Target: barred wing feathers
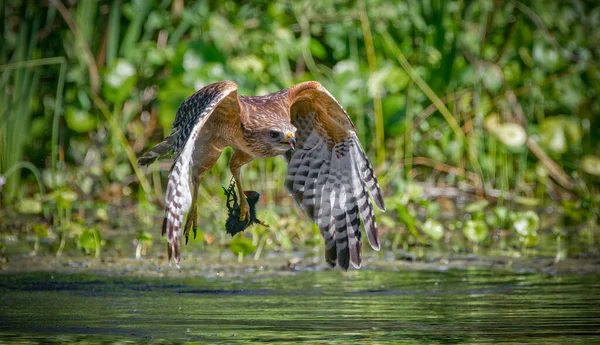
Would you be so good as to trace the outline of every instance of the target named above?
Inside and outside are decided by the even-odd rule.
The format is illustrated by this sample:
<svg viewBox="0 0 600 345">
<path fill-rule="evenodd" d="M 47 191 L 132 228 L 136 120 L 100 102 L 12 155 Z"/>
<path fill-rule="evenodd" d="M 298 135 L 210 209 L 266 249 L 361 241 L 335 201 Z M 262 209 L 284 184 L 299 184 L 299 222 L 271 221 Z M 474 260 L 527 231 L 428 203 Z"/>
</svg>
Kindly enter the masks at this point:
<svg viewBox="0 0 600 345">
<path fill-rule="evenodd" d="M 286 187 L 295 200 L 318 226 L 324 238 L 326 249 L 325 254 L 327 262 L 332 266 L 338 265 L 346 271 L 350 263 L 358 269 L 361 265 L 361 241 L 360 222 L 361 218 L 371 247 L 379 251 L 380 246 L 373 207 L 369 195 L 371 195 L 379 209 L 384 210 L 384 203 L 381 191 L 370 163 L 358 140 L 353 124 L 345 111 L 327 90 L 314 81 L 297 85 L 289 89 L 289 96 L 291 120 L 298 130 L 296 136 L 298 150 L 287 155 L 288 163 L 288 170 L 286 178 Z"/>
<path fill-rule="evenodd" d="M 204 125 L 213 114 L 222 114 L 228 112 L 214 112 L 225 99 L 233 105 L 237 105 L 237 86 L 234 82 L 225 81 L 206 86 L 184 101 L 178 109 L 173 127 L 174 131 L 174 144 L 173 151 L 178 154 L 176 159 L 170 171 L 165 200 L 166 206 L 166 211 L 163 225 L 162 234 L 168 237 L 168 256 L 169 260 L 173 257 L 178 265 L 180 260 L 180 240 L 184 215 L 190 208 L 192 197 L 189 185 L 190 176 L 189 171 L 192 166 L 192 158 L 196 140 Z M 239 113 L 239 107 L 232 111 Z"/>
</svg>

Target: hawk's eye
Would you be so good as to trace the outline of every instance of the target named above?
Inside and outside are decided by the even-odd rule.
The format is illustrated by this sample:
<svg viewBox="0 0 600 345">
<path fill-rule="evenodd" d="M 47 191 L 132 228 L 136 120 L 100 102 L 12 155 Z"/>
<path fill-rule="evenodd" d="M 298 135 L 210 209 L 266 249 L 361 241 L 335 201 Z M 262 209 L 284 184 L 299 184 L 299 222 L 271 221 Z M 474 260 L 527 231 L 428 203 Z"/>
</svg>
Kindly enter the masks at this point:
<svg viewBox="0 0 600 345">
<path fill-rule="evenodd" d="M 270 131 L 269 133 L 270 137 L 274 139 L 279 137 L 280 135 L 280 133 L 276 131 Z"/>
</svg>

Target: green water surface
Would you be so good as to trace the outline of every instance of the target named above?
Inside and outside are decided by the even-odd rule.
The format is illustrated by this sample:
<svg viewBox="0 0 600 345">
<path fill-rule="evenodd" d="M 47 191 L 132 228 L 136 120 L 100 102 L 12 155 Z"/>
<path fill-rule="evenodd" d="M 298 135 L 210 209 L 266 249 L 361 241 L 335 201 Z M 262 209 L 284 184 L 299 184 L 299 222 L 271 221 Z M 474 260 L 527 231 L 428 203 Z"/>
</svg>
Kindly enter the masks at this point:
<svg viewBox="0 0 600 345">
<path fill-rule="evenodd" d="M 250 343 L 309 343 L 446 344 L 515 343 L 556 344 L 600 344 L 600 276 L 591 274 L 565 275 L 521 274 L 502 271 L 452 270 L 443 272 L 431 271 L 381 271 L 365 270 L 342 273 L 336 269 L 295 273 L 267 273 L 251 272 L 241 277 L 155 278 L 138 278 L 46 273 L 0 275 L 0 344 L 97 343 Z"/>
</svg>

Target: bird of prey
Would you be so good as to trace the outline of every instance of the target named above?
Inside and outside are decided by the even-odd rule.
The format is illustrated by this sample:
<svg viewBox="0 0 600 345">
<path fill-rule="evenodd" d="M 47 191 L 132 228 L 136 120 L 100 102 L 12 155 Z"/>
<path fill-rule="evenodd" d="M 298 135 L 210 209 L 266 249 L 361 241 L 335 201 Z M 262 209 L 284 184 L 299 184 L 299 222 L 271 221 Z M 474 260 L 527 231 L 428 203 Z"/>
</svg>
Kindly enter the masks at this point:
<svg viewBox="0 0 600 345">
<path fill-rule="evenodd" d="M 296 202 L 318 226 L 324 239 L 326 261 L 332 268 L 337 264 L 346 271 L 350 264 L 359 269 L 361 265 L 361 241 L 360 222 L 361 218 L 371 247 L 379 251 L 380 245 L 371 197 L 380 210 L 385 211 L 383 196 L 372 167 L 359 141 L 353 124 L 349 116 L 327 89 L 315 81 L 304 82 L 271 94 L 260 96 L 239 96 L 236 83 L 229 81 L 222 81 L 205 86 L 183 102 L 178 109 L 173 125 L 173 133 L 141 157 L 137 164 L 143 166 L 172 153 L 176 157 L 169 174 L 165 200 L 166 209 L 162 232 L 168 239 L 168 258 L 180 262 L 180 238 L 183 230 L 186 237 L 197 224 L 197 198 L 199 183 L 204 174 L 211 169 L 226 146 L 234 148 L 228 165 L 236 183 L 240 202 L 240 221 L 250 217 L 248 203 L 242 186 L 241 167 L 254 159 L 283 155 L 288 164 L 285 186 Z M 183 228 L 184 214 L 188 212 L 187 222 Z"/>
</svg>

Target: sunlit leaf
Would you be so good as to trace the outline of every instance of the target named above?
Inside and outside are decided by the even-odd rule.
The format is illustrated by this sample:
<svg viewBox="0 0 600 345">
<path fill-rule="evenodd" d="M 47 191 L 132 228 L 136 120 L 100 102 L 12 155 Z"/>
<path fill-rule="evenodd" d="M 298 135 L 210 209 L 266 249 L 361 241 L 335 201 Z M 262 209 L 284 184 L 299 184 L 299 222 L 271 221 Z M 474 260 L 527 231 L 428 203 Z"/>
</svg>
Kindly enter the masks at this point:
<svg viewBox="0 0 600 345">
<path fill-rule="evenodd" d="M 407 186 L 407 194 L 409 195 L 410 199 L 411 200 L 417 202 L 423 198 L 424 191 L 423 187 L 418 184 L 414 183 L 408 183 Z"/>
<path fill-rule="evenodd" d="M 34 199 L 28 198 L 24 198 L 26 199 L 22 199 L 16 203 L 16 208 L 17 212 L 24 214 L 37 214 L 41 213 L 42 209 L 42 205 L 41 201 Z"/>
<path fill-rule="evenodd" d="M 100 233 L 98 229 L 92 228 L 84 228 L 80 234 L 77 239 L 77 243 L 78 247 L 85 251 L 86 254 L 97 253 L 102 245 Z"/>
<path fill-rule="evenodd" d="M 522 205 L 530 207 L 536 206 L 540 205 L 541 201 L 539 198 L 529 197 L 519 196 L 515 196 L 514 201 L 519 204 Z"/>
<path fill-rule="evenodd" d="M 464 225 L 462 231 L 466 238 L 470 241 L 476 243 L 482 242 L 487 238 L 488 228 L 484 221 L 478 220 L 468 220 Z"/>
<path fill-rule="evenodd" d="M 485 87 L 489 90 L 493 92 L 498 91 L 501 87 L 503 82 L 504 76 L 502 70 L 498 65 L 492 64 L 487 64 L 482 67 L 481 75 L 481 79 Z"/>
<path fill-rule="evenodd" d="M 239 235 L 234 237 L 229 244 L 229 248 L 232 253 L 238 256 L 240 253 L 245 256 L 254 253 L 256 250 L 256 248 L 250 239 L 245 238 L 242 233 Z"/>
<path fill-rule="evenodd" d="M 540 142 L 543 147 L 555 154 L 560 155 L 566 152 L 569 148 L 580 145 L 583 134 L 580 123 L 575 119 L 571 117 L 561 116 L 552 116 L 544 119 L 541 123 L 539 128 L 540 134 Z"/>
<path fill-rule="evenodd" d="M 138 231 L 136 236 L 136 240 L 137 239 L 141 241 L 153 241 L 154 238 L 152 234 L 146 231 Z"/>
<path fill-rule="evenodd" d="M 113 67 L 108 70 L 104 77 L 103 90 L 103 95 L 108 100 L 115 103 L 122 103 L 130 96 L 131 92 L 137 83 L 137 73 L 135 68 L 131 63 L 124 59 L 119 59 Z"/>
<path fill-rule="evenodd" d="M 96 216 L 99 220 L 104 221 L 108 221 L 109 217 L 108 215 L 108 211 L 104 208 L 101 207 L 96 209 Z"/>
<path fill-rule="evenodd" d="M 418 235 L 415 225 L 415 220 L 414 216 L 410 214 L 406 206 L 399 204 L 396 205 L 396 210 L 398 214 L 398 220 L 401 222 L 406 225 L 406 226 L 413 235 L 417 234 Z"/>
<path fill-rule="evenodd" d="M 327 57 L 327 54 L 325 49 L 323 45 L 317 40 L 313 38 L 312 38 L 310 42 L 310 48 L 311 54 L 315 57 L 319 59 L 323 59 Z"/>
<path fill-rule="evenodd" d="M 525 144 L 527 137 L 527 133 L 521 125 L 514 123 L 504 123 L 496 126 L 494 133 L 498 140 L 503 144 L 510 148 L 516 148 L 521 147 Z"/>
<path fill-rule="evenodd" d="M 61 205 L 61 207 L 66 208 L 71 208 L 72 203 L 78 199 L 78 194 L 75 192 L 69 189 L 62 189 L 56 191 L 53 196 L 54 199 L 57 204 Z"/>
<path fill-rule="evenodd" d="M 477 201 L 470 204 L 465 207 L 465 211 L 471 213 L 480 212 L 484 210 L 489 204 L 489 200 L 483 199 L 478 201 Z"/>
<path fill-rule="evenodd" d="M 599 176 L 600 176 L 600 157 L 591 155 L 587 155 L 582 158 L 581 165 L 582 170 L 587 173 L 592 175 Z"/>
<path fill-rule="evenodd" d="M 543 40 L 536 40 L 534 45 L 532 57 L 535 62 L 542 65 L 545 68 L 550 71 L 554 71 L 560 67 L 560 56 L 555 47 L 550 46 Z"/>
<path fill-rule="evenodd" d="M 499 228 L 507 228 L 509 224 L 509 212 L 507 208 L 503 206 L 495 206 L 492 211 L 486 218 L 486 222 L 490 225 Z"/>
<path fill-rule="evenodd" d="M 443 237 L 444 231 L 444 229 L 441 223 L 437 221 L 432 219 L 428 219 L 423 225 L 422 227 L 422 231 L 428 236 L 434 240 L 439 240 Z"/>
<path fill-rule="evenodd" d="M 527 210 L 529 211 L 515 213 L 513 217 L 513 229 L 523 236 L 531 235 L 537 232 L 539 228 L 540 224 L 540 220 L 538 214 L 531 210 Z"/>
<path fill-rule="evenodd" d="M 525 247 L 532 247 L 538 244 L 539 242 L 539 236 L 537 233 L 533 233 L 525 236 L 521 239 Z"/>
<path fill-rule="evenodd" d="M 235 70 L 242 73 L 253 73 L 258 74 L 263 73 L 265 67 L 263 63 L 257 56 L 253 55 L 246 55 L 248 56 L 234 57 L 229 61 L 229 66 Z"/>
<path fill-rule="evenodd" d="M 91 114 L 85 110 L 79 109 L 72 107 L 68 107 L 65 112 L 65 121 L 68 127 L 73 130 L 77 132 L 82 133 L 88 132 L 96 128 L 97 124 L 97 119 Z"/>
<path fill-rule="evenodd" d="M 201 67 L 203 63 L 203 59 L 193 50 L 189 50 L 184 54 L 182 67 L 188 72 L 192 72 L 197 70 Z"/>
</svg>

